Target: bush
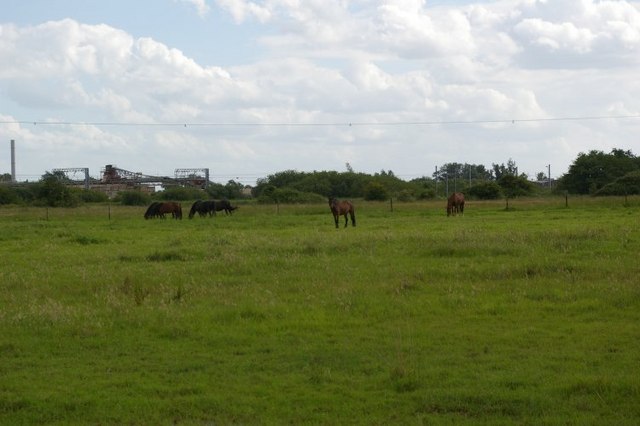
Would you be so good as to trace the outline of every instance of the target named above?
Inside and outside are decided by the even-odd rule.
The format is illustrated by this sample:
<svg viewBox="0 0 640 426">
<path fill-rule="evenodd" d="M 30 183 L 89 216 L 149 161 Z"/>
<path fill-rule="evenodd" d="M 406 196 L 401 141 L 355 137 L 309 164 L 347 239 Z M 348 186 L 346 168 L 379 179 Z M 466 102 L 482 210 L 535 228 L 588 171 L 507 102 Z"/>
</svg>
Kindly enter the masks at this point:
<svg viewBox="0 0 640 426">
<path fill-rule="evenodd" d="M 499 199 L 502 195 L 502 189 L 496 182 L 490 181 L 488 182 L 484 182 L 473 186 L 469 188 L 468 193 L 471 197 L 483 200 Z"/>
<path fill-rule="evenodd" d="M 418 189 L 416 196 L 418 199 L 423 200 L 430 199 L 434 199 L 436 195 L 434 189 L 430 188 L 423 188 L 419 190 Z"/>
<path fill-rule="evenodd" d="M 6 185 L 0 185 L 0 205 L 9 204 L 16 204 L 19 200 L 17 192 L 12 188 Z"/>
<path fill-rule="evenodd" d="M 412 192 L 408 190 L 405 189 L 400 191 L 396 197 L 398 201 L 403 202 L 410 202 L 414 200 L 414 198 Z"/>
<path fill-rule="evenodd" d="M 182 201 L 193 200 L 207 198 L 207 195 L 205 191 L 201 189 L 192 187 L 172 187 L 158 193 L 158 198 L 163 200 Z"/>
<path fill-rule="evenodd" d="M 300 191 L 290 188 L 280 188 L 269 191 L 269 196 L 265 194 L 266 190 L 257 200 L 261 203 L 272 203 L 276 202 L 285 203 L 312 203 L 321 202 L 325 200 L 323 196 L 313 193 Z"/>
<path fill-rule="evenodd" d="M 136 205 L 146 205 L 150 203 L 151 199 L 149 195 L 138 190 L 133 190 L 129 191 L 122 191 L 115 197 L 115 201 L 125 205 L 135 206 Z"/>
<path fill-rule="evenodd" d="M 365 186 L 364 193 L 364 199 L 370 201 L 385 201 L 389 199 L 389 194 L 385 186 L 380 183 L 376 182 L 370 182 Z"/>
<path fill-rule="evenodd" d="M 95 203 L 103 202 L 107 202 L 109 199 L 106 193 L 101 191 L 93 190 L 81 190 L 78 194 L 79 199 L 84 202 L 97 202 Z"/>
<path fill-rule="evenodd" d="M 627 174 L 620 178 L 606 185 L 595 193 L 596 196 L 617 195 L 631 195 L 640 194 L 640 171 L 636 171 Z"/>
</svg>

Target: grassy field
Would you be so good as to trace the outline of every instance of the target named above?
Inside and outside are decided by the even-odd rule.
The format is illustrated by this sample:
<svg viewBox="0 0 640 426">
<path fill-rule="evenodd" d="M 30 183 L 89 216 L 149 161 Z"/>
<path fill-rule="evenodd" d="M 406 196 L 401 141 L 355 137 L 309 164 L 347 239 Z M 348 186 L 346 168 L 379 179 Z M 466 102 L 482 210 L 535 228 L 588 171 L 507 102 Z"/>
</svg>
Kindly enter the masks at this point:
<svg viewBox="0 0 640 426">
<path fill-rule="evenodd" d="M 570 199 L 568 209 L 564 199 L 511 200 L 509 212 L 501 202 L 468 202 L 465 217 L 446 218 L 443 201 L 401 204 L 356 203 L 357 228 L 336 229 L 327 205 L 270 207 L 245 204 L 232 216 L 187 220 L 143 220 L 144 208 L 96 205 L 67 210 L 0 206 L 0 424 L 519 424 L 633 425 L 640 421 L 640 198 Z"/>
</svg>

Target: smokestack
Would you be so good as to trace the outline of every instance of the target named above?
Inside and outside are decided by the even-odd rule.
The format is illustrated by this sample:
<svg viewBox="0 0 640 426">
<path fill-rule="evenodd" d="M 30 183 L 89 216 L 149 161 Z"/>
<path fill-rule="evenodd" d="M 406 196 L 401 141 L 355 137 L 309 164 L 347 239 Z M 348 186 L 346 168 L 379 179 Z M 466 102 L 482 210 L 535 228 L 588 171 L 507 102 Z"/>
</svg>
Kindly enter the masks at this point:
<svg viewBox="0 0 640 426">
<path fill-rule="evenodd" d="M 11 182 L 14 183 L 16 182 L 16 175 L 15 154 L 15 142 L 12 138 L 11 143 Z"/>
</svg>

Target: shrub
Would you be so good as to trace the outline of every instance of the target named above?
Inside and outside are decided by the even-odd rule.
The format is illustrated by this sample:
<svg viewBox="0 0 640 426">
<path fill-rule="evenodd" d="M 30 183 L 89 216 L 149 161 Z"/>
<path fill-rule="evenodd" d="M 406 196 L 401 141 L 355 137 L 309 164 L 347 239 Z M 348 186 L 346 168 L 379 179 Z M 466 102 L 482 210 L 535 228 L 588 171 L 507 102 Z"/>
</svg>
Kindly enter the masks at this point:
<svg viewBox="0 0 640 426">
<path fill-rule="evenodd" d="M 6 185 L 0 185 L 0 205 L 7 204 L 14 204 L 18 202 L 19 198 L 17 192 L 12 188 Z"/>
<path fill-rule="evenodd" d="M 436 195 L 434 189 L 432 188 L 423 188 L 419 190 L 418 189 L 416 196 L 417 198 L 421 200 L 430 199 L 434 199 Z"/>
<path fill-rule="evenodd" d="M 401 202 L 410 202 L 414 200 L 414 197 L 411 191 L 404 189 L 399 192 L 397 196 L 397 200 Z"/>
<path fill-rule="evenodd" d="M 606 185 L 593 194 L 597 196 L 614 195 L 631 195 L 640 194 L 640 171 L 636 171 L 627 174 Z"/>
<path fill-rule="evenodd" d="M 101 191 L 93 190 L 81 190 L 78 194 L 79 199 L 84 202 L 97 202 L 95 203 L 103 202 L 107 202 L 109 199 L 106 193 Z"/>
<path fill-rule="evenodd" d="M 313 193 L 300 191 L 290 188 L 279 188 L 271 191 L 270 190 L 268 196 L 264 191 L 258 200 L 261 203 L 272 203 L 276 202 L 285 203 L 310 203 L 321 202 L 325 200 L 323 196 Z"/>
<path fill-rule="evenodd" d="M 151 200 L 149 195 L 138 190 L 133 190 L 129 191 L 125 191 L 121 192 L 116 196 L 115 201 L 119 202 L 124 205 L 129 205 L 133 206 L 138 205 L 147 205 Z"/>
<path fill-rule="evenodd" d="M 380 183 L 376 182 L 370 182 L 365 186 L 364 193 L 364 199 L 370 201 L 384 201 L 389 199 L 389 194 L 385 186 Z"/>
<path fill-rule="evenodd" d="M 172 187 L 158 193 L 158 198 L 164 200 L 173 200 L 182 201 L 199 199 L 206 198 L 206 192 L 201 189 L 192 187 Z"/>
<path fill-rule="evenodd" d="M 502 194 L 502 189 L 496 182 L 491 181 L 487 182 L 484 182 L 473 186 L 469 188 L 468 193 L 471 197 L 484 200 L 497 199 L 501 198 Z"/>
</svg>

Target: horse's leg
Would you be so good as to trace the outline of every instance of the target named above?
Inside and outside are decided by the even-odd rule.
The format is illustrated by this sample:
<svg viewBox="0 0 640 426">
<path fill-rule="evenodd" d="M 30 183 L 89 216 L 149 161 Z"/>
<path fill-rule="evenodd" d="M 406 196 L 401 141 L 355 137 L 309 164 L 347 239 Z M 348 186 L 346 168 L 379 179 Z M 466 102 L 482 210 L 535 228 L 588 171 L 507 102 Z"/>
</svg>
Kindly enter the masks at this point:
<svg viewBox="0 0 640 426">
<path fill-rule="evenodd" d="M 332 216 L 334 216 L 335 226 L 337 228 L 339 228 L 339 215 L 335 214 Z"/>
<path fill-rule="evenodd" d="M 346 228 L 348 225 L 348 215 L 345 211 L 344 216 L 345 220 L 345 224 L 344 227 Z"/>
<path fill-rule="evenodd" d="M 353 226 L 355 227 L 356 226 L 356 222 L 355 213 L 352 209 L 350 212 L 350 213 L 352 225 Z"/>
</svg>

